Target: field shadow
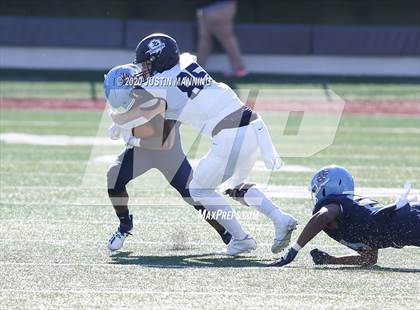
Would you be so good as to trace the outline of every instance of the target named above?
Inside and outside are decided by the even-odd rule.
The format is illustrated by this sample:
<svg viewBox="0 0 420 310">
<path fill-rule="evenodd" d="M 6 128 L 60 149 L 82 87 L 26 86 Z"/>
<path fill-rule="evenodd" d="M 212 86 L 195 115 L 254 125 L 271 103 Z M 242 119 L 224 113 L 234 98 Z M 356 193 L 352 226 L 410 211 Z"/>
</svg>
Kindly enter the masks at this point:
<svg viewBox="0 0 420 310">
<path fill-rule="evenodd" d="M 337 267 L 327 266 L 316 266 L 315 268 L 319 270 L 323 270 L 350 271 L 352 272 L 357 271 L 363 271 L 384 272 L 388 272 L 409 273 L 420 273 L 420 269 L 414 268 L 407 268 L 387 267 L 383 267 L 376 265 L 372 266 L 341 266 Z"/>
<path fill-rule="evenodd" d="M 157 255 L 132 255 L 132 252 L 119 252 L 110 256 L 112 260 L 109 264 L 128 265 L 135 265 L 153 268 L 173 268 L 177 269 L 188 268 L 233 268 L 256 267 L 267 267 L 268 260 L 257 259 L 251 256 L 245 256 L 231 257 L 219 255 L 213 253 L 182 255 L 167 255 L 163 256 Z"/>
</svg>

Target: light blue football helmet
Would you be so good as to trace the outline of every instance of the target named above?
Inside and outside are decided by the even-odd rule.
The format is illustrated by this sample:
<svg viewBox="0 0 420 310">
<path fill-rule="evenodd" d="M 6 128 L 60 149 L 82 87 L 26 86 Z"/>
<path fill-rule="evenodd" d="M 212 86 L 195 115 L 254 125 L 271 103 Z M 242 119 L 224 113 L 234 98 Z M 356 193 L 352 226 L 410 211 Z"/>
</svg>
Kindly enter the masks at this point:
<svg viewBox="0 0 420 310">
<path fill-rule="evenodd" d="M 313 206 L 320 202 L 328 196 L 330 195 L 347 194 L 354 194 L 354 181 L 352 176 L 347 169 L 343 167 L 335 165 L 331 165 L 322 168 L 318 170 L 312 178 L 310 188 L 312 196 Z"/>
<path fill-rule="evenodd" d="M 113 68 L 105 75 L 104 86 L 104 92 L 109 106 L 112 111 L 116 113 L 124 113 L 130 110 L 135 102 L 135 97 L 132 96 L 132 91 L 136 85 L 141 84 L 143 78 L 141 69 L 136 64 L 125 64 Z"/>
</svg>

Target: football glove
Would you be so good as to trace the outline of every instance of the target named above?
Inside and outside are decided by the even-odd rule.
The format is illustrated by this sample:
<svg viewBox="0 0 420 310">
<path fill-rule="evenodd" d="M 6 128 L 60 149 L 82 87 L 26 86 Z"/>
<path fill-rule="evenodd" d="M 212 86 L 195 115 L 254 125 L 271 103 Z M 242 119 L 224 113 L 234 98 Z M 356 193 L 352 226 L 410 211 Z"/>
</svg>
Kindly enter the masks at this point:
<svg viewBox="0 0 420 310">
<path fill-rule="evenodd" d="M 300 248 L 300 246 L 295 243 L 295 244 L 289 247 L 281 257 L 271 264 L 268 266 L 275 267 L 281 267 L 291 263 L 296 257 Z"/>
<path fill-rule="evenodd" d="M 328 264 L 331 256 L 325 252 L 319 250 L 319 249 L 316 248 L 310 251 L 310 255 L 312 256 L 313 261 L 315 265 L 319 265 Z"/>
<path fill-rule="evenodd" d="M 113 124 L 108 128 L 108 132 L 110 139 L 114 140 L 118 140 L 120 138 L 121 132 L 121 128 L 117 125 L 115 123 L 111 123 Z"/>
<path fill-rule="evenodd" d="M 140 146 L 140 143 L 141 139 L 134 136 L 133 137 L 132 130 L 133 129 L 121 129 L 121 134 L 123 139 L 126 144 L 127 148 L 138 147 Z"/>
</svg>

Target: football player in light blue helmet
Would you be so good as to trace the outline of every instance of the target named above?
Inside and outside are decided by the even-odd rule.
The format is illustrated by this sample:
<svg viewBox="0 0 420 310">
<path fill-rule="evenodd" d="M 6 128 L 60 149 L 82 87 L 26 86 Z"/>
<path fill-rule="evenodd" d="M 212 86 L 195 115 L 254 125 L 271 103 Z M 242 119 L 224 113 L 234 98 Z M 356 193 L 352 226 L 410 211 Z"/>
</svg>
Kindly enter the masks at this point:
<svg viewBox="0 0 420 310">
<path fill-rule="evenodd" d="M 315 173 L 311 180 L 310 189 L 312 197 L 312 201 L 314 206 L 319 202 L 320 202 L 328 196 L 330 195 L 347 194 L 354 194 L 354 181 L 352 176 L 346 168 L 340 166 L 332 165 L 320 169 Z"/>
<path fill-rule="evenodd" d="M 350 255 L 338 257 L 330 255 L 317 249 L 313 249 L 310 253 L 315 264 L 368 265 L 374 265 L 377 261 L 379 249 L 390 247 L 399 248 L 406 246 L 420 246 L 420 205 L 416 196 L 408 197 L 411 186 L 408 182 L 403 192 L 393 204 L 385 206 L 371 199 L 355 195 L 353 178 L 347 169 L 335 165 L 331 165 L 320 169 L 316 172 L 311 181 L 310 187 L 314 204 L 312 212 L 313 215 L 294 244 L 286 250 L 282 257 L 275 261 L 271 266 L 284 266 L 293 261 L 301 248 L 323 230 L 329 237 L 358 252 L 358 255 Z"/>
<path fill-rule="evenodd" d="M 141 83 L 145 81 L 146 77 L 143 73 L 143 70 L 136 64 L 129 63 L 112 68 L 105 76 L 104 85 L 104 91 L 109 109 L 109 115 L 114 122 L 109 129 L 109 136 L 113 139 L 117 140 L 122 136 L 128 147 L 138 147 L 141 140 L 132 135 L 132 128 L 142 125 L 147 122 L 153 117 L 148 114 L 156 115 L 164 110 L 165 104 L 164 99 L 156 97 L 141 87 Z M 120 122 L 125 122 L 125 126 L 119 126 Z"/>
<path fill-rule="evenodd" d="M 117 114 L 128 112 L 133 106 L 136 99 L 133 95 L 134 86 L 140 84 L 143 78 L 141 69 L 136 64 L 125 64 L 113 68 L 105 75 L 104 88 L 105 96 L 110 109 Z"/>
<path fill-rule="evenodd" d="M 108 248 L 112 251 L 121 249 L 127 236 L 131 234 L 133 227 L 133 216 L 130 212 L 128 206 L 129 197 L 126 186 L 129 182 L 154 168 L 160 171 L 172 187 L 176 189 L 183 198 L 198 211 L 205 215 L 207 211 L 202 205 L 193 201 L 188 190 L 192 174 L 192 169 L 182 149 L 179 130 L 180 123 L 173 120 L 166 120 L 159 114 L 143 125 L 135 125 L 131 128 L 123 128 L 113 123 L 109 130 L 110 138 L 116 140 L 122 137 L 127 145 L 110 166 L 107 173 L 108 194 L 119 221 L 119 225 L 108 241 Z M 111 69 L 105 77 L 104 86 L 104 91 L 110 110 L 111 119 L 125 119 L 129 111 L 138 110 L 138 113 L 152 110 L 161 103 L 162 99 L 153 96 L 139 86 L 147 75 L 143 75 L 144 71 L 134 64 L 124 64 Z M 216 219 L 204 219 L 217 231 L 225 244 L 229 244 L 231 235 Z"/>
</svg>

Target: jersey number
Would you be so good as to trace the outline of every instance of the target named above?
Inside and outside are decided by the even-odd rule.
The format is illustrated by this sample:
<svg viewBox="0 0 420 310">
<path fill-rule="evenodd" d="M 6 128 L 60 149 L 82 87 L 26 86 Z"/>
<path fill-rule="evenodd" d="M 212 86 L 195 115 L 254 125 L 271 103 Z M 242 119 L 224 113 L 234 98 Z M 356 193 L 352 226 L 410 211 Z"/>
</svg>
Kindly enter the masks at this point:
<svg viewBox="0 0 420 310">
<path fill-rule="evenodd" d="M 378 202 L 365 198 L 358 201 L 359 206 L 360 205 L 367 209 L 372 213 L 374 213 L 383 208 L 385 206 L 380 205 Z"/>
<path fill-rule="evenodd" d="M 210 79 L 207 72 L 202 69 L 197 63 L 192 63 L 184 69 L 188 72 L 182 71 L 177 75 L 178 87 L 181 91 L 187 94 L 188 98 L 193 99 L 203 89 L 205 85 L 205 81 Z"/>
</svg>

